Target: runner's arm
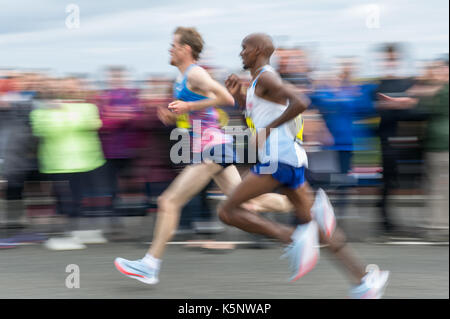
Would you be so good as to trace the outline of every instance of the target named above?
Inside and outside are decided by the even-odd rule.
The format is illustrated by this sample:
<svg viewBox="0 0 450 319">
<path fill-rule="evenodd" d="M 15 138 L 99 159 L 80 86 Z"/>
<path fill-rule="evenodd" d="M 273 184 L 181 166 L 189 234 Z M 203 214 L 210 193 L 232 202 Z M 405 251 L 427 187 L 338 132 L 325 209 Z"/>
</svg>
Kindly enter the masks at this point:
<svg viewBox="0 0 450 319">
<path fill-rule="evenodd" d="M 275 100 L 281 101 L 279 100 L 290 101 L 287 108 L 280 117 L 276 119 L 266 127 L 269 129 L 278 127 L 287 122 L 293 119 L 301 113 L 307 109 L 309 102 L 308 98 L 305 96 L 300 97 L 293 89 L 286 85 L 278 78 L 272 74 L 268 72 L 264 72 L 259 78 L 257 85 L 263 90 L 264 95 L 269 96 Z"/>
<path fill-rule="evenodd" d="M 204 92 L 209 92 L 213 93 L 215 97 L 198 101 L 189 102 L 179 101 L 175 101 L 169 104 L 169 108 L 176 113 L 179 114 L 185 113 L 191 111 L 196 111 L 210 107 L 221 106 L 227 106 L 234 105 L 234 100 L 231 94 L 219 83 L 211 78 L 209 74 L 203 68 L 194 68 L 190 73 L 188 79 L 189 83 L 194 87 L 199 89 Z"/>
</svg>

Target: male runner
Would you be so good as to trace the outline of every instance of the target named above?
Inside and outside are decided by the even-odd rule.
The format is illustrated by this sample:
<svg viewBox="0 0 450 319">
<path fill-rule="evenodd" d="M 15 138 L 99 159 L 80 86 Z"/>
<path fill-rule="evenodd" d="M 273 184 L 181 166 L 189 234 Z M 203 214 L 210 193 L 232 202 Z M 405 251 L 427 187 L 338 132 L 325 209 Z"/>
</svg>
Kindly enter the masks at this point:
<svg viewBox="0 0 450 319">
<path fill-rule="evenodd" d="M 379 271 L 377 265 L 372 265 L 366 269 L 352 257 L 345 241 L 342 231 L 336 228 L 331 206 L 324 191 L 319 191 L 313 205 L 310 187 L 305 180 L 304 170 L 307 163 L 306 152 L 296 140 L 293 120 L 307 108 L 307 102 L 303 101 L 289 86 L 284 84 L 279 76 L 269 64 L 269 60 L 274 50 L 271 38 L 264 34 L 251 34 L 243 40 L 240 54 L 245 69 L 250 70 L 253 81 L 248 89 L 246 98 L 242 93 L 239 81 L 236 75 L 230 76 L 225 83 L 229 91 L 241 105 L 246 105 L 247 116 L 251 119 L 257 131 L 253 143 L 257 143 L 259 163 L 252 168 L 252 174 L 248 174 L 218 210 L 222 221 L 245 231 L 270 236 L 288 245 L 285 256 L 289 257 L 292 274 L 291 281 L 295 281 L 313 269 L 319 258 L 318 237 L 340 260 L 351 274 L 356 285 L 351 289 L 350 294 L 352 298 L 381 298 L 389 275 L 389 271 Z M 296 229 L 271 221 L 245 209 L 241 204 L 265 193 L 272 192 L 277 187 L 289 198 L 295 208 L 295 214 L 302 223 Z M 277 152 L 273 151 L 273 145 L 277 145 Z M 272 172 L 268 173 L 269 168 L 274 168 Z"/>
<path fill-rule="evenodd" d="M 143 259 L 132 261 L 121 258 L 116 258 L 115 265 L 118 270 L 127 276 L 149 284 L 158 284 L 158 276 L 163 252 L 167 243 L 177 228 L 181 208 L 194 196 L 198 193 L 213 179 L 225 195 L 230 195 L 232 190 L 242 181 L 236 167 L 232 165 L 234 153 L 233 149 L 232 138 L 224 134 L 219 126 L 217 113 L 214 107 L 234 105 L 234 100 L 227 89 L 211 78 L 207 71 L 195 64 L 203 48 L 203 41 L 201 35 L 193 28 L 178 27 L 174 32 L 173 41 L 170 51 L 171 57 L 170 64 L 176 66 L 180 71 L 183 77 L 175 83 L 174 90 L 175 101 L 169 104 L 169 110 L 161 108 L 159 112 L 160 119 L 167 124 L 176 122 L 176 115 L 189 113 L 190 122 L 197 121 L 201 122 L 201 128 L 197 129 L 191 124 L 194 128 L 192 134 L 193 158 L 201 158 L 201 162 L 190 165 L 184 169 L 158 199 L 158 212 L 154 238 L 151 246 Z M 254 211 L 275 211 L 286 212 L 293 208 L 286 196 L 278 194 L 266 194 L 243 205 Z M 214 154 L 218 147 L 222 147 L 222 154 Z M 211 154 L 207 158 L 203 158 L 203 154 Z"/>
</svg>

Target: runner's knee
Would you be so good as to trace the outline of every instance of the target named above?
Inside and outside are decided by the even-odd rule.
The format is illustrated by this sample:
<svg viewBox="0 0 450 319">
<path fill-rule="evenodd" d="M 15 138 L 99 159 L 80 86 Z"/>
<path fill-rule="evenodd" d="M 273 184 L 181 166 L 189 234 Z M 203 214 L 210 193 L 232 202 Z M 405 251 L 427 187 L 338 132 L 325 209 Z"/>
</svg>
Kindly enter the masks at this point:
<svg viewBox="0 0 450 319">
<path fill-rule="evenodd" d="M 217 210 L 219 219 L 224 223 L 228 225 L 231 225 L 232 223 L 232 214 L 231 210 L 227 209 L 225 205 L 226 204 L 220 204 Z"/>
<path fill-rule="evenodd" d="M 169 195 L 163 195 L 165 194 L 161 195 L 157 198 L 158 210 L 160 212 L 166 212 L 164 213 L 170 212 L 174 210 L 179 206 L 176 201 L 176 199 Z"/>
</svg>

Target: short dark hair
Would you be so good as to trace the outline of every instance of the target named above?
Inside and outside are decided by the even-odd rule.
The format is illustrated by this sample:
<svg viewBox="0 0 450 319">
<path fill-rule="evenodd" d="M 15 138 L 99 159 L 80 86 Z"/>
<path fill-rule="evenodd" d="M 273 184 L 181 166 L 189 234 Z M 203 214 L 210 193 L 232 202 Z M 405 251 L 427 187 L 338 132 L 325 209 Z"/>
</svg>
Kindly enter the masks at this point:
<svg viewBox="0 0 450 319">
<path fill-rule="evenodd" d="M 192 50 L 192 55 L 195 60 L 198 60 L 201 53 L 203 49 L 204 43 L 203 39 L 199 32 L 193 27 L 178 27 L 174 32 L 174 34 L 180 35 L 180 42 L 181 44 L 190 46 Z"/>
</svg>

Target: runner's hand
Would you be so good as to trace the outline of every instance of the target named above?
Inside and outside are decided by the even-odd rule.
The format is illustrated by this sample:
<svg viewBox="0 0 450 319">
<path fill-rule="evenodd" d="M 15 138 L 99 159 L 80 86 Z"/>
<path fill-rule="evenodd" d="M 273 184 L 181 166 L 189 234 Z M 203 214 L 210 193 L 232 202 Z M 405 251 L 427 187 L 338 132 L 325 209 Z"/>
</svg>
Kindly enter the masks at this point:
<svg viewBox="0 0 450 319">
<path fill-rule="evenodd" d="M 168 109 L 172 111 L 174 113 L 179 115 L 180 114 L 188 113 L 190 109 L 189 107 L 189 103 L 180 100 L 176 100 L 169 104 Z"/>
<path fill-rule="evenodd" d="M 161 122 L 165 124 L 167 126 L 172 125 L 176 123 L 176 115 L 167 109 L 162 107 L 158 107 L 157 112 L 157 116 Z"/>
<path fill-rule="evenodd" d="M 241 87 L 242 87 L 239 77 L 235 74 L 233 74 L 229 76 L 225 82 L 225 85 L 230 94 L 234 96 L 238 95 L 241 91 Z"/>
</svg>

